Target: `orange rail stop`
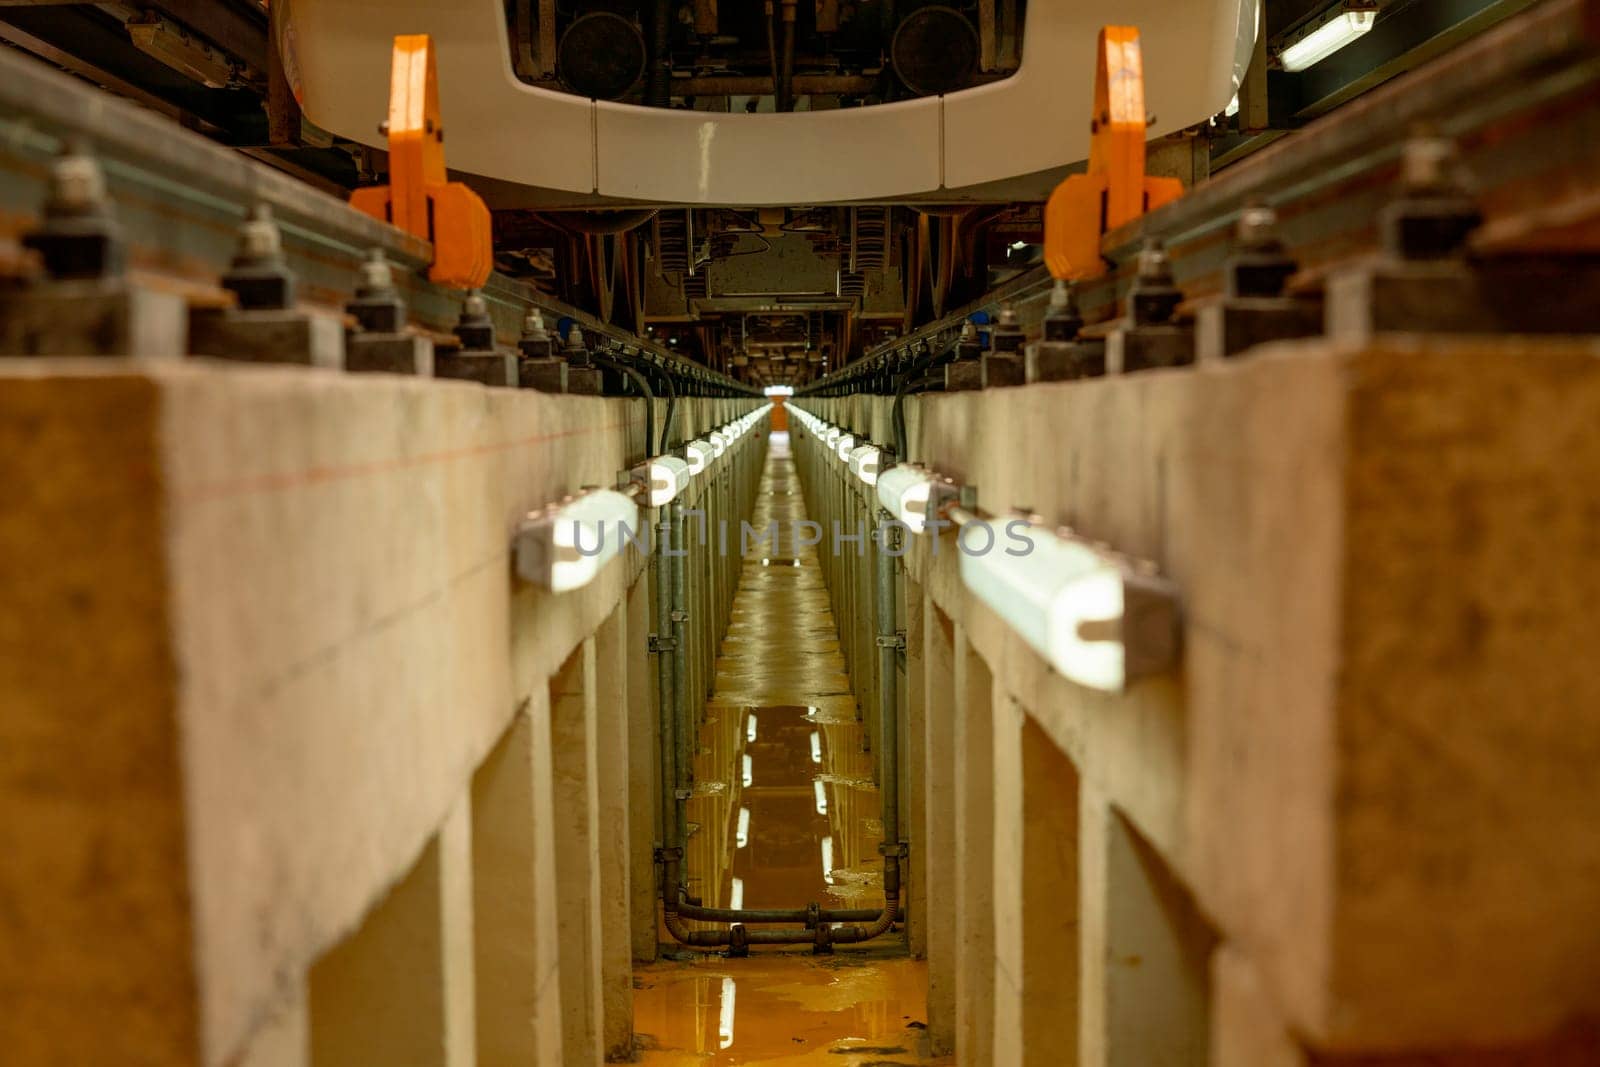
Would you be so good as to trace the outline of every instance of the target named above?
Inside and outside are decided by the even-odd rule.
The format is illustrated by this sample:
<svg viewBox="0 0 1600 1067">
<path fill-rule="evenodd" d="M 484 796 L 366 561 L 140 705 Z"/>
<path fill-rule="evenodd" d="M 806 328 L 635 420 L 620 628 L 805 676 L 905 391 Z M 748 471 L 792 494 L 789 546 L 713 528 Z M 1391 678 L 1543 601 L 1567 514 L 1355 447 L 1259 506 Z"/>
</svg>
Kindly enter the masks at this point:
<svg viewBox="0 0 1600 1067">
<path fill-rule="evenodd" d="M 428 277 L 436 284 L 466 289 L 482 287 L 492 270 L 492 233 L 489 209 L 467 184 L 447 180 L 434 51 L 430 35 L 400 35 L 394 39 L 388 118 L 384 128 L 388 140 L 390 185 L 356 189 L 349 201 L 359 211 L 391 223 L 433 244 L 433 259 Z"/>
<path fill-rule="evenodd" d="M 1086 174 L 1069 176 L 1052 192 L 1045 209 L 1045 261 L 1054 277 L 1071 281 L 1103 275 L 1107 266 L 1101 254 L 1102 237 L 1108 232 L 1157 207 L 1177 199 L 1184 191 L 1180 180 L 1145 175 L 1147 121 L 1144 98 L 1142 59 L 1138 31 L 1135 27 L 1107 26 L 1099 34 L 1090 154 Z"/>
</svg>

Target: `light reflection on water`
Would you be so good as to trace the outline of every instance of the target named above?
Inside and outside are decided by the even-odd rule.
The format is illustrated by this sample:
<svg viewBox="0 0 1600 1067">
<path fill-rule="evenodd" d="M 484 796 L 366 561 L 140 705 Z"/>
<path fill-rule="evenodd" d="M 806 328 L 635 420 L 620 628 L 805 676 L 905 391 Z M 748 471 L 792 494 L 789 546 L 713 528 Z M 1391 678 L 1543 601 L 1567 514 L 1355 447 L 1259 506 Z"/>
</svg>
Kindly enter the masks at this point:
<svg viewBox="0 0 1600 1067">
<path fill-rule="evenodd" d="M 781 544 L 745 561 L 696 761 L 697 787 L 689 803 L 689 819 L 699 827 L 686 849 L 690 891 L 711 906 L 802 908 L 812 901 L 827 907 L 870 908 L 881 905 L 881 816 L 872 755 L 867 753 L 814 550 Z M 859 1065 L 950 1063 L 919 1056 L 925 1037 L 927 964 L 897 955 L 904 943 L 893 940 L 828 957 L 758 948 L 745 960 L 697 954 L 690 963 L 662 961 L 636 972 L 635 1023 L 642 1047 L 640 1062 L 661 1067 L 682 1064 Z M 790 460 L 773 451 L 752 522 L 762 528 L 775 519 L 784 531 L 805 514 Z M 792 559 L 793 566 L 763 566 L 763 560 Z"/>
<path fill-rule="evenodd" d="M 695 965 L 661 963 L 645 969 L 635 997 L 635 1027 L 642 1050 L 639 1062 L 657 1067 L 696 1064 L 831 1065 L 835 1067 L 859 1067 L 866 1064 L 926 1064 L 938 1062 L 918 1055 L 924 1035 L 926 964 L 905 958 L 883 959 L 816 958 L 802 953 L 758 953 L 737 962 L 707 956 Z"/>
</svg>

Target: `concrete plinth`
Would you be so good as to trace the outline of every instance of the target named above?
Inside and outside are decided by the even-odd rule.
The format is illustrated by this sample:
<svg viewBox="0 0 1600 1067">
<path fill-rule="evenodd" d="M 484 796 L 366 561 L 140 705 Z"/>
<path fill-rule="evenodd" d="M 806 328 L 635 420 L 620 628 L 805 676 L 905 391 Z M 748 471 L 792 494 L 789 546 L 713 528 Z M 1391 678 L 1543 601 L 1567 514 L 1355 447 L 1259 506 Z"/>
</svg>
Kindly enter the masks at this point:
<svg viewBox="0 0 1600 1067">
<path fill-rule="evenodd" d="M 985 511 L 1027 510 L 1151 564 L 1181 589 L 1185 626 L 1181 668 L 1112 694 L 1071 685 L 961 584 L 952 536 L 915 538 L 906 565 L 927 596 L 963 630 L 1002 688 L 1081 771 L 1085 800 L 1082 878 L 1084 1063 L 1115 1062 L 1117 1025 L 1092 987 L 1113 918 L 1090 889 L 1123 871 L 1151 902 L 1184 895 L 1224 941 L 1240 947 L 1311 1062 L 1340 1064 L 1563 1047 L 1571 1020 L 1600 1018 L 1600 858 L 1597 684 L 1588 653 L 1600 590 L 1600 526 L 1587 488 L 1600 480 L 1600 342 L 1575 337 L 1387 334 L 1258 344 L 1245 359 L 999 391 L 925 396 L 905 403 L 911 459 L 978 490 Z M 888 398 L 803 399 L 808 411 L 882 439 L 890 430 Z M 1092 844 L 1120 824 L 1133 845 Z"/>
<path fill-rule="evenodd" d="M 1079 775 L 1072 763 L 1015 701 L 997 699 L 995 709 L 995 1006 L 995 1063 L 1032 1067 L 1074 1067 L 1078 1062 L 1080 975 L 1075 963 L 1079 956 Z"/>
<path fill-rule="evenodd" d="M 345 1067 L 352 1064 L 391 1064 L 397 1067 L 471 1067 L 476 1064 L 470 850 L 471 840 L 468 806 L 464 801 L 450 816 L 409 873 L 363 922 L 358 931 L 312 967 L 309 986 L 312 1067 Z"/>
<path fill-rule="evenodd" d="M 595 661 L 594 685 L 588 701 L 592 705 L 596 808 L 598 896 L 597 905 L 600 936 L 601 1024 L 603 1049 L 608 1060 L 629 1060 L 633 1057 L 632 966 L 633 948 L 631 922 L 629 715 L 629 666 L 633 651 L 646 646 L 630 642 L 630 619 L 625 598 L 593 638 Z"/>
<path fill-rule="evenodd" d="M 939 920 L 930 924 L 927 938 L 929 1035 L 934 1050 L 942 1055 L 956 1051 L 957 990 L 957 934 L 955 921 L 960 871 L 957 858 L 957 769 L 955 742 L 954 630 L 950 622 L 929 599 L 923 599 L 925 723 L 927 761 L 922 768 L 927 830 L 920 849 L 927 910 Z"/>
<path fill-rule="evenodd" d="M 603 1060 L 603 1014 L 600 841 L 595 693 L 596 663 L 594 639 L 586 638 L 550 683 L 549 740 L 555 768 L 555 809 L 560 813 L 556 829 L 556 870 L 563 1020 L 563 1067 L 600 1064 Z"/>
<path fill-rule="evenodd" d="M 548 704 L 541 700 L 539 708 L 520 712 L 473 777 L 472 789 L 478 1055 L 481 1067 L 558 1067 L 561 1062 L 561 1012 L 554 849 L 554 814 L 550 755 L 537 723 L 548 716 Z"/>
<path fill-rule="evenodd" d="M 271 1045 L 270 1033 L 314 963 L 358 932 L 473 788 L 473 776 L 524 706 L 540 730 L 516 805 L 532 814 L 533 855 L 547 878 L 554 857 L 547 679 L 614 610 L 643 564 L 631 551 L 581 590 L 555 596 L 514 580 L 509 536 L 523 514 L 587 485 L 608 484 L 643 447 L 643 404 L 385 375 L 343 375 L 294 366 L 102 357 L 0 360 L 0 586 L 7 600 L 0 621 L 0 898 L 7 902 L 6 951 L 0 953 L 0 1045 L 8 1062 L 231 1067 Z M 555 945 L 554 917 L 525 873 L 513 907 L 538 911 L 537 946 Z M 707 426 L 717 402 L 693 398 L 677 405 L 686 426 Z M 492 929 L 526 928 L 524 918 L 490 917 Z M 643 643 L 629 643 L 629 662 L 647 658 Z"/>
<path fill-rule="evenodd" d="M 962 1064 L 983 1067 L 993 1062 L 995 932 L 994 899 L 994 778 L 991 673 L 970 645 L 963 627 L 956 626 L 954 638 L 954 742 L 956 809 L 954 849 L 959 873 L 956 888 L 956 1055 Z"/>
</svg>

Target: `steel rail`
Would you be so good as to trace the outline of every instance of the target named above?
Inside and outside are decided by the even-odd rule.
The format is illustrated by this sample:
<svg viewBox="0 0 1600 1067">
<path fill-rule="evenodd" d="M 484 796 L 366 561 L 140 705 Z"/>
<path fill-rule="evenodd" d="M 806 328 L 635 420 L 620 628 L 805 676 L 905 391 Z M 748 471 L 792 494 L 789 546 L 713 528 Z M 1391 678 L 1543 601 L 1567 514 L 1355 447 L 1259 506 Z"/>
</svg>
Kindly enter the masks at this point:
<svg viewBox="0 0 1600 1067">
<path fill-rule="evenodd" d="M 0 240 L 17 235 L 44 200 L 50 163 L 69 141 L 86 142 L 102 164 L 116 215 L 126 237 L 133 267 L 197 288 L 213 288 L 235 253 L 238 226 L 255 203 L 268 203 L 283 233 L 285 254 L 304 300 L 339 308 L 350 298 L 362 264 L 376 247 L 396 266 L 395 279 L 415 324 L 446 336 L 461 311 L 461 291 L 431 284 L 424 275 L 433 255 L 429 243 L 351 208 L 346 202 L 172 122 L 169 118 L 114 97 L 18 52 L 0 50 L 0 215 Z M 653 352 L 677 376 L 753 396 L 755 390 L 648 339 L 608 324 L 517 279 L 496 272 L 481 290 L 501 342 L 515 344 L 527 309 L 537 307 L 552 321 L 569 318 L 590 336 Z"/>
<path fill-rule="evenodd" d="M 1391 195 L 1405 139 L 1420 128 L 1456 139 L 1487 220 L 1476 241 L 1480 251 L 1535 248 L 1542 220 L 1558 244 L 1560 231 L 1593 224 L 1600 211 L 1600 0 L 1546 0 L 1285 137 L 1151 213 L 1105 236 L 1101 249 L 1110 266 L 1106 276 L 1077 284 L 1078 306 L 1089 324 L 1116 318 L 1131 279 L 1133 258 L 1148 238 L 1165 242 L 1176 280 L 1190 299 L 1220 290 L 1231 230 L 1243 208 L 1255 201 L 1272 205 L 1279 215 L 1279 235 L 1302 269 L 1298 284 L 1313 286 L 1328 266 L 1373 252 L 1378 246 L 1376 215 Z M 906 346 L 946 336 L 973 314 L 1011 305 L 1025 329 L 1038 327 L 1052 283 L 1041 267 L 1025 272 L 953 313 L 866 352 L 862 358 L 798 390 L 801 395 L 830 391 L 862 391 L 902 360 Z"/>
</svg>

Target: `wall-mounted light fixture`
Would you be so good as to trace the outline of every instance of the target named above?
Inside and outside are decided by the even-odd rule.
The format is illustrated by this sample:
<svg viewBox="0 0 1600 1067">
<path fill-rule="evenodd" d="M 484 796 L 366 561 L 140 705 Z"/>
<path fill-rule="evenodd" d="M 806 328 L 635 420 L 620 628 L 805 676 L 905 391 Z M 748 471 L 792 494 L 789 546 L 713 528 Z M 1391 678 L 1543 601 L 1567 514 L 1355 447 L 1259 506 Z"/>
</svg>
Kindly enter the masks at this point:
<svg viewBox="0 0 1600 1067">
<path fill-rule="evenodd" d="M 686 446 L 686 455 L 691 475 L 699 475 L 704 471 L 716 454 L 712 445 L 704 439 L 697 439 Z"/>
<path fill-rule="evenodd" d="M 881 451 L 877 446 L 869 444 L 859 444 L 851 451 L 848 462 L 851 473 L 869 487 L 875 487 L 878 481 L 881 458 Z"/>
<path fill-rule="evenodd" d="M 570 591 L 588 584 L 606 563 L 620 554 L 627 536 L 640 528 L 638 508 L 633 498 L 621 491 L 593 490 L 526 516 L 514 536 L 513 553 L 516 571 L 523 579 L 554 592 Z"/>
<path fill-rule="evenodd" d="M 958 499 L 961 490 L 952 481 L 922 467 L 909 464 L 898 464 L 878 475 L 876 486 L 879 502 L 893 517 L 902 522 L 914 533 L 925 533 L 929 519 L 937 518 L 943 509 Z"/>
<path fill-rule="evenodd" d="M 628 480 L 641 487 L 649 507 L 657 508 L 665 506 L 687 487 L 691 474 L 689 461 L 668 454 L 650 459 L 637 465 L 628 472 Z"/>
<path fill-rule="evenodd" d="M 1368 33 L 1376 23 L 1377 4 L 1363 0 L 1344 0 L 1287 35 L 1279 47 L 1278 58 L 1283 70 L 1296 72 L 1309 68 Z"/>
<path fill-rule="evenodd" d="M 1181 634 L 1179 598 L 1175 585 L 1156 576 L 1152 569 L 1078 537 L 1031 524 L 985 552 L 960 555 L 962 583 L 1062 675 L 1085 687 L 1114 692 L 1123 690 L 1132 679 L 1168 671 L 1177 661 Z"/>
</svg>

